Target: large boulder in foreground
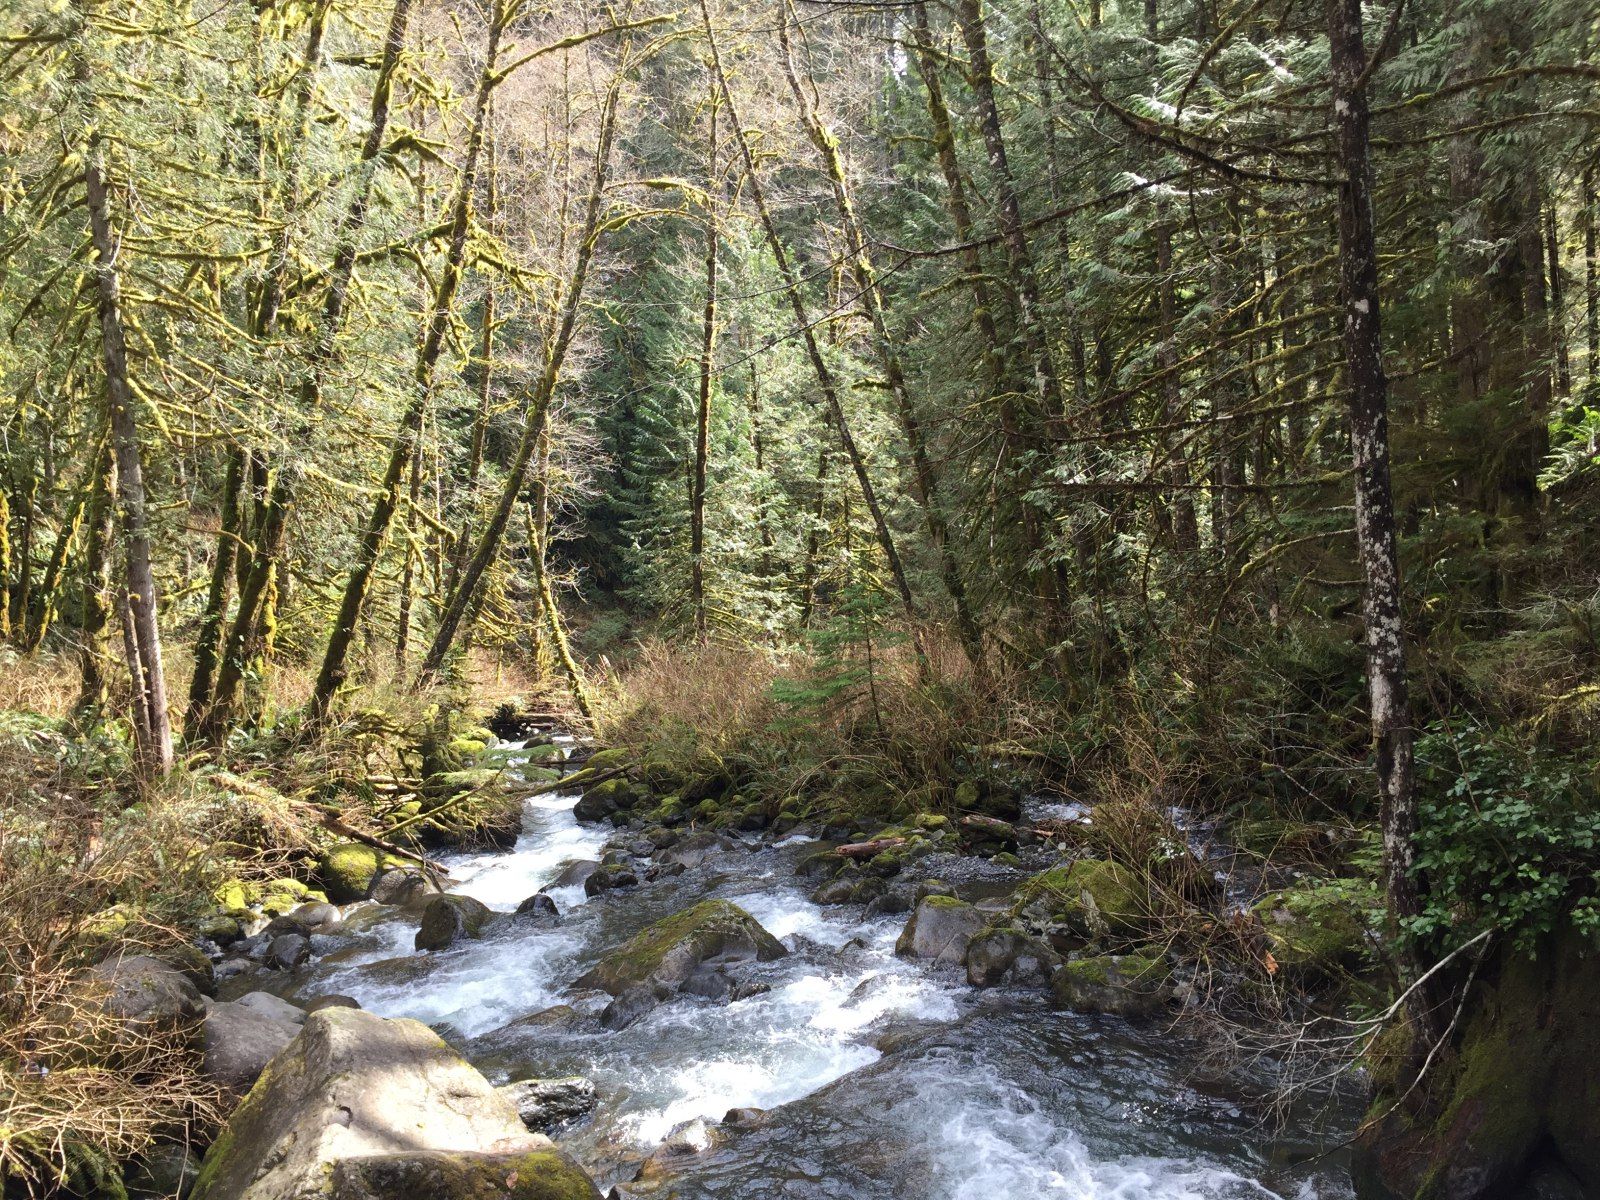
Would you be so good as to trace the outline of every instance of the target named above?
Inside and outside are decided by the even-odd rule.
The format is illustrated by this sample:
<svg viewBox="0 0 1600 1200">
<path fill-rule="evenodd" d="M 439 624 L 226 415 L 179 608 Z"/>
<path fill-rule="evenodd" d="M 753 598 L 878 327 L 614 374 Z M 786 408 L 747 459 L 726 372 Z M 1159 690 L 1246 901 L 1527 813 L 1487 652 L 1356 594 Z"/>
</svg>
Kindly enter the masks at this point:
<svg viewBox="0 0 1600 1200">
<path fill-rule="evenodd" d="M 361 1010 L 339 1007 L 311 1013 L 299 1035 L 272 1060 L 207 1155 L 191 1200 L 476 1200 L 489 1196 L 533 1200 L 594 1200 L 594 1186 L 541 1135 L 527 1132 L 514 1106 L 427 1027 L 411 1019 L 387 1020 Z"/>
<path fill-rule="evenodd" d="M 787 955 L 787 949 L 744 910 L 728 900 L 708 900 L 654 923 L 622 946 L 606 955 L 599 964 L 576 981 L 575 987 L 601 989 L 616 998 L 601 1018 L 610 1028 L 621 1028 L 676 991 L 705 964 L 722 964 L 746 961 L 769 961 Z"/>
</svg>

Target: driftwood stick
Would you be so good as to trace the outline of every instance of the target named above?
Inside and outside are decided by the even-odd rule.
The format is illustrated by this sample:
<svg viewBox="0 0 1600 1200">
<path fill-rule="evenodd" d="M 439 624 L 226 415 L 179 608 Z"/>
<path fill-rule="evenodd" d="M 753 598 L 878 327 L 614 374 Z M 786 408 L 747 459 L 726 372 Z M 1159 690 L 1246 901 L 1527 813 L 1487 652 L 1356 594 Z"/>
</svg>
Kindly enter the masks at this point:
<svg viewBox="0 0 1600 1200">
<path fill-rule="evenodd" d="M 850 859 L 867 859 L 885 851 L 904 845 L 907 839 L 901 837 L 887 837 L 856 843 L 842 845 L 836 848 L 835 852 L 838 856 Z"/>
</svg>

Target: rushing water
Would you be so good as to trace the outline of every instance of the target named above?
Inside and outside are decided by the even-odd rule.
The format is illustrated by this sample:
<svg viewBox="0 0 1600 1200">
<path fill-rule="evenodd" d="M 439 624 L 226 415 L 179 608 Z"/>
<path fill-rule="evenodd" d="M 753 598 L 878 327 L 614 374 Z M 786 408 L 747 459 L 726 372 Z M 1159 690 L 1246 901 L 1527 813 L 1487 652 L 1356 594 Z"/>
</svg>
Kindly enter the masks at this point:
<svg viewBox="0 0 1600 1200">
<path fill-rule="evenodd" d="M 669 1180 L 656 1195 L 709 1200 L 992 1200 L 1044 1196 L 1092 1200 L 1209 1200 L 1272 1196 L 1332 1200 L 1350 1194 L 1338 1159 L 1309 1160 L 1316 1125 L 1344 1128 L 1348 1110 L 1312 1113 L 1303 1127 L 1272 1135 L 1250 1102 L 1248 1081 L 1197 1077 L 1191 1052 L 1170 1030 L 1050 1010 L 1036 992 L 971 990 L 959 974 L 897 959 L 892 950 L 904 917 L 862 921 L 859 908 L 819 909 L 792 872 L 808 838 L 721 852 L 686 873 L 588 900 L 579 887 L 551 893 L 564 914 L 558 924 L 502 919 L 483 938 L 435 955 L 412 952 L 415 919 L 380 910 L 353 914 L 350 933 L 318 939 L 319 960 L 294 981 L 298 996 L 345 993 L 376 1013 L 417 1017 L 441 1030 L 494 1080 L 585 1073 L 598 1085 L 600 1109 L 559 1139 L 607 1185 L 629 1179 L 638 1163 L 679 1123 L 745 1106 L 773 1110 L 758 1128 L 736 1130 Z M 517 1026 L 516 1019 L 568 1002 L 592 1014 L 598 1003 L 569 993 L 567 985 L 603 954 L 649 922 L 710 896 L 732 898 L 791 949 L 789 957 L 760 967 L 769 991 L 729 1005 L 680 997 L 619 1032 L 585 1019 Z M 575 859 L 598 858 L 610 831 L 575 821 L 571 793 L 529 800 L 523 835 L 510 852 L 456 856 L 445 861 L 462 892 L 508 913 Z"/>
</svg>

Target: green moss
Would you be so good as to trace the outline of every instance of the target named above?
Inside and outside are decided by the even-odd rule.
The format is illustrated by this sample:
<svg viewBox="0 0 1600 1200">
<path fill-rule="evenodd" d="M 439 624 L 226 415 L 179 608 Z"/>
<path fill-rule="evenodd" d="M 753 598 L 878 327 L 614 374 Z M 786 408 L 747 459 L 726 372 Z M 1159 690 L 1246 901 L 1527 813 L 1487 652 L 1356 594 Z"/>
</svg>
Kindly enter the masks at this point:
<svg viewBox="0 0 1600 1200">
<path fill-rule="evenodd" d="M 969 906 L 964 902 L 954 896 L 936 894 L 925 897 L 922 903 L 932 908 L 955 909 L 963 909 Z"/>
<path fill-rule="evenodd" d="M 586 761 L 584 769 L 597 773 L 629 767 L 632 761 L 632 752 L 623 748 L 612 748 L 594 752 Z"/>
<path fill-rule="evenodd" d="M 1255 904 L 1252 911 L 1261 923 L 1271 951 L 1279 966 L 1304 975 L 1331 975 L 1359 963 L 1366 945 L 1365 912 L 1376 906 L 1378 898 L 1372 884 L 1356 880 L 1310 881 L 1294 888 L 1270 894 Z"/>
<path fill-rule="evenodd" d="M 366 898 L 374 878 L 383 865 L 383 857 L 377 849 L 360 843 L 350 842 L 331 846 L 318 861 L 317 875 L 331 901 L 335 903 L 349 903 Z"/>
<path fill-rule="evenodd" d="M 1083 859 L 1055 867 L 1030 879 L 1021 890 L 1013 915 L 1062 924 L 1084 936 L 1134 937 L 1148 929 L 1151 918 L 1148 890 L 1131 870 L 1109 860 Z"/>
<path fill-rule="evenodd" d="M 738 905 L 724 899 L 711 899 L 657 921 L 612 952 L 577 982 L 579 986 L 596 987 L 616 995 L 649 979 L 680 946 L 687 947 L 698 962 L 717 953 L 730 939 L 747 937 L 755 942 L 761 960 L 780 957 L 787 951 Z"/>
</svg>

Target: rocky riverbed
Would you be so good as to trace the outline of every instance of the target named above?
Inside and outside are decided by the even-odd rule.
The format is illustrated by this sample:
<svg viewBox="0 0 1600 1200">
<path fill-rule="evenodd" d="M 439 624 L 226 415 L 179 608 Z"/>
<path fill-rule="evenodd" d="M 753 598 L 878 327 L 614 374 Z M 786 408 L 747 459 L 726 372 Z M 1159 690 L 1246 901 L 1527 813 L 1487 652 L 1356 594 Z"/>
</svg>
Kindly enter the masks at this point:
<svg viewBox="0 0 1600 1200">
<path fill-rule="evenodd" d="M 430 1026 L 496 1085 L 523 1082 L 535 1122 L 616 1196 L 940 1198 L 1054 1195 L 1115 1198 L 1342 1197 L 1350 1193 L 1340 1156 L 1314 1157 L 1354 1123 L 1351 1103 L 1334 1097 L 1276 1130 L 1265 1120 L 1264 1079 L 1196 1068 L 1199 1057 L 1157 1003 L 1140 1019 L 1063 1010 L 1031 974 L 1027 946 L 1000 955 L 999 987 L 971 986 L 966 940 L 1004 910 L 1040 863 L 928 853 L 894 879 L 896 902 L 831 904 L 811 874 L 821 842 L 810 831 L 673 833 L 656 843 L 574 815 L 578 792 L 527 799 L 521 835 L 511 849 L 449 856 L 450 898 L 407 895 L 403 904 L 355 903 L 306 941 L 310 959 L 239 973 L 222 983 L 222 1001 L 265 989 L 301 1006 L 334 994 L 382 1016 L 414 1018 Z M 1126 994 L 1145 967 L 1125 961 L 1081 972 L 1080 984 Z M 551 1111 L 537 1099 L 550 1086 L 558 1100 Z"/>
</svg>

